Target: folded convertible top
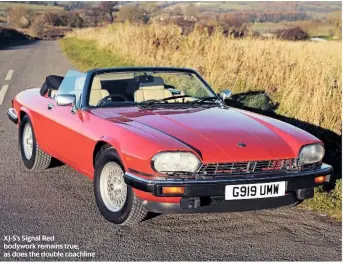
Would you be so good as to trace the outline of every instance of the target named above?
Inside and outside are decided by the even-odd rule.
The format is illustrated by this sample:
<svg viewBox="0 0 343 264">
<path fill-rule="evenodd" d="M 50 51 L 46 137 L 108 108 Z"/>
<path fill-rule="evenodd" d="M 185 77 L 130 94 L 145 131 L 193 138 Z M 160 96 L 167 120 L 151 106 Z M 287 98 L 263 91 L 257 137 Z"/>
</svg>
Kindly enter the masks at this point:
<svg viewBox="0 0 343 264">
<path fill-rule="evenodd" d="M 62 82 L 64 78 L 65 77 L 54 75 L 51 75 L 47 76 L 45 81 L 42 86 L 40 90 L 40 94 L 43 95 L 48 91 L 51 90 L 57 90 Z"/>
</svg>

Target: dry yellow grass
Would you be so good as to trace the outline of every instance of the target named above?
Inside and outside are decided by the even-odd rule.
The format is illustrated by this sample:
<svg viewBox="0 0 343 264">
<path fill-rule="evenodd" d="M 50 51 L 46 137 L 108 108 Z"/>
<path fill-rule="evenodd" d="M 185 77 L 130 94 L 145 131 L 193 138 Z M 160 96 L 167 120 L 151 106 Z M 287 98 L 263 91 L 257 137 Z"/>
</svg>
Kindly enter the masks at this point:
<svg viewBox="0 0 343 264">
<path fill-rule="evenodd" d="M 171 26 L 165 27 L 155 24 L 144 26 L 124 24 L 103 28 L 81 29 L 74 32 L 70 35 L 78 39 L 95 41 L 98 48 L 107 52 L 118 53 L 138 65 L 177 66 L 195 68 L 202 74 L 217 91 L 227 87 L 236 93 L 251 90 L 265 90 L 272 99 L 280 104 L 278 110 L 280 114 L 313 124 L 330 130 L 341 135 L 341 110 L 342 56 L 341 52 L 342 42 L 327 42 L 323 43 L 303 42 L 294 42 L 275 40 L 241 39 L 232 39 L 224 37 L 219 31 L 210 37 L 197 30 L 187 37 L 181 36 L 178 28 Z"/>
</svg>

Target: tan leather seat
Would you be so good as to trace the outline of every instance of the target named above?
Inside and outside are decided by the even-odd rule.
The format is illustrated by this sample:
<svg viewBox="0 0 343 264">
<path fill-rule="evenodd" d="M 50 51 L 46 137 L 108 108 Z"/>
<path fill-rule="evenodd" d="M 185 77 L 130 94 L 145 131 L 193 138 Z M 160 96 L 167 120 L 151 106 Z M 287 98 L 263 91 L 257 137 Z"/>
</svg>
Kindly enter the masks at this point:
<svg viewBox="0 0 343 264">
<path fill-rule="evenodd" d="M 171 92 L 169 90 L 165 89 L 163 85 L 160 85 L 156 86 L 150 86 L 140 87 L 134 94 L 134 98 L 135 102 L 140 102 L 148 100 L 159 100 L 173 96 Z"/>
<path fill-rule="evenodd" d="M 50 95 L 51 98 L 55 98 L 56 94 L 57 94 L 58 90 L 51 90 Z"/>
<path fill-rule="evenodd" d="M 92 106 L 96 106 L 99 102 L 102 99 L 109 95 L 109 93 L 107 90 L 103 89 L 102 90 L 101 82 L 99 77 L 95 76 L 92 83 L 90 95 L 89 101 L 89 105 Z"/>
<path fill-rule="evenodd" d="M 102 99 L 109 95 L 109 92 L 107 90 L 103 89 L 93 89 L 92 91 L 91 89 L 89 105 L 94 106 L 96 106 L 100 101 Z"/>
</svg>

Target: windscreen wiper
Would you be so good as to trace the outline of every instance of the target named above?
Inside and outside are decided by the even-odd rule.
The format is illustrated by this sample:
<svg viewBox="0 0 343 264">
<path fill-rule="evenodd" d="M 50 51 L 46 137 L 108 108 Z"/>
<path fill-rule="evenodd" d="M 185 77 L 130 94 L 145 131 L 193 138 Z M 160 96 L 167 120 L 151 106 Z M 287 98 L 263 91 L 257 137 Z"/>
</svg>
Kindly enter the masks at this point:
<svg viewBox="0 0 343 264">
<path fill-rule="evenodd" d="M 205 97 L 194 101 L 191 103 L 195 104 L 208 103 L 206 104 L 211 103 L 218 103 L 215 101 L 219 101 L 219 98 L 215 96 L 211 96 L 213 97 Z"/>
<path fill-rule="evenodd" d="M 193 96 L 187 95 L 177 95 L 169 97 L 162 99 L 162 101 L 168 102 L 166 101 L 174 99 L 187 98 L 194 98 Z"/>
<path fill-rule="evenodd" d="M 139 102 L 138 105 L 146 105 L 161 104 L 165 104 L 166 102 L 166 101 L 155 99 L 149 99 L 151 100 L 147 100 Z"/>
</svg>

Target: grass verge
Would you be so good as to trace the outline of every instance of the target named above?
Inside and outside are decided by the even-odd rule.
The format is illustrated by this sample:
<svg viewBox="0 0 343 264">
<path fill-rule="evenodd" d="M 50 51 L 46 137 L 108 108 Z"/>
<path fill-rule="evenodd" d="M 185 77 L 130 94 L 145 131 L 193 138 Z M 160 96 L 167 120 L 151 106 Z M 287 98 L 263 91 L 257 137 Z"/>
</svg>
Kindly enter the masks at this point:
<svg viewBox="0 0 343 264">
<path fill-rule="evenodd" d="M 94 41 L 87 41 L 89 40 L 80 41 L 74 38 L 64 38 L 59 41 L 63 50 L 67 56 L 72 62 L 75 67 L 82 71 L 86 71 L 90 69 L 98 68 L 103 67 L 112 67 L 131 66 L 134 64 L 130 60 L 126 59 L 119 55 L 111 52 L 102 51 L 98 50 Z"/>
<path fill-rule="evenodd" d="M 327 215 L 334 218 L 338 221 L 342 221 L 342 180 L 339 180 L 335 189 L 328 193 L 322 191 L 321 188 L 316 189 L 314 198 L 306 201 L 301 205 L 301 207 L 315 212 L 323 215 Z"/>
<path fill-rule="evenodd" d="M 110 67 L 133 66 L 133 65 L 138 66 L 139 64 L 134 62 L 115 52 L 98 49 L 95 41 L 91 40 L 81 40 L 74 38 L 65 38 L 60 40 L 61 45 L 64 52 L 77 68 L 83 71 L 100 67 Z M 315 198 L 308 200 L 301 205 L 301 208 L 313 211 L 317 213 L 330 216 L 339 221 L 343 220 L 342 219 L 342 182 L 339 180 L 335 189 L 329 193 L 324 192 L 320 189 L 316 189 Z"/>
</svg>

